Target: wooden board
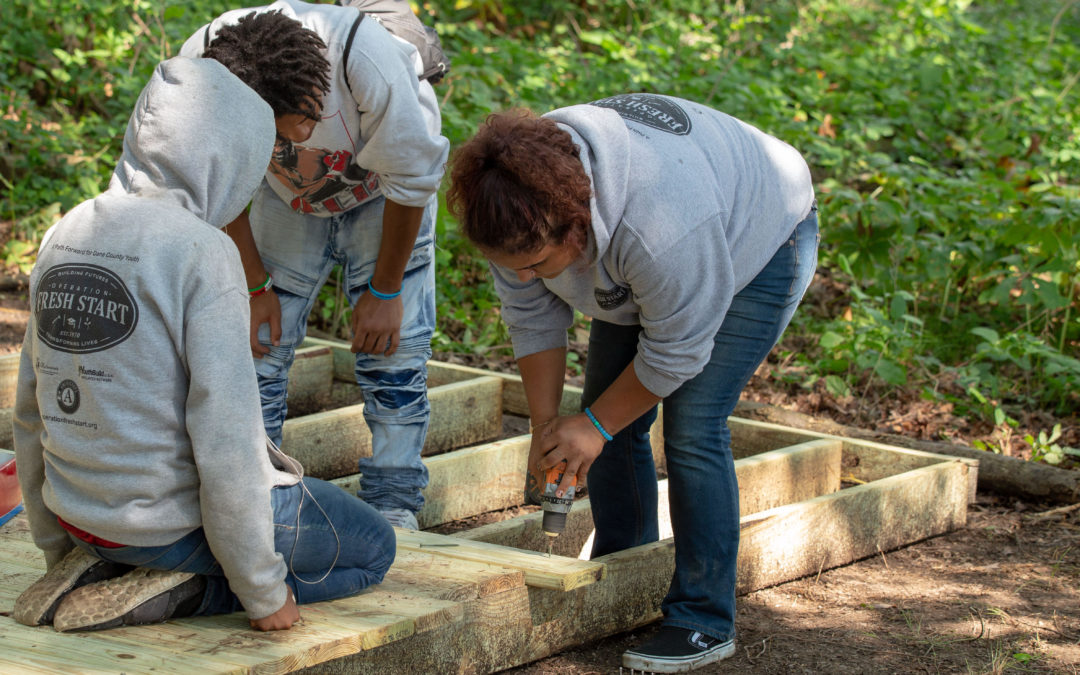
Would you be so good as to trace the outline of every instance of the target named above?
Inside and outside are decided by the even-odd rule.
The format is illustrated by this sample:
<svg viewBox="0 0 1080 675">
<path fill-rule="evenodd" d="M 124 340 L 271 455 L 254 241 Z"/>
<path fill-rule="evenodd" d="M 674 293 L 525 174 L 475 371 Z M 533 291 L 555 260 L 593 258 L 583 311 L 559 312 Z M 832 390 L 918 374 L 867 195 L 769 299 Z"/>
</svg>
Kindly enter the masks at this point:
<svg viewBox="0 0 1080 675">
<path fill-rule="evenodd" d="M 383 583 L 353 597 L 302 606 L 303 624 L 283 633 L 258 633 L 250 630 L 242 614 L 183 619 L 160 624 L 89 633 L 58 634 L 49 627 L 30 628 L 15 623 L 9 618 L 16 596 L 44 571 L 44 560 L 30 541 L 24 515 L 0 529 L 0 610 L 5 616 L 0 634 L 0 672 L 56 672 L 67 670 L 78 672 L 288 672 L 377 647 L 467 620 L 475 622 L 477 601 L 497 596 L 485 606 L 517 607 L 517 622 L 528 622 L 526 574 L 519 568 L 443 555 L 442 547 L 401 548 Z M 557 569 L 557 559 L 547 559 L 546 572 Z"/>
<path fill-rule="evenodd" d="M 304 465 L 307 475 L 327 479 L 356 474 L 359 458 L 371 456 L 371 434 L 363 417 L 363 403 L 285 420 L 281 448 Z M 430 428 L 423 453 L 427 455 L 496 438 L 501 428 L 501 379 L 491 376 L 432 388 L 428 393 L 431 409 Z"/>
<path fill-rule="evenodd" d="M 588 498 L 577 501 L 549 558 L 538 512 L 449 536 L 398 530 L 398 557 L 383 583 L 355 597 L 301 607 L 305 624 L 285 633 L 261 634 L 249 630 L 242 614 L 179 620 L 160 625 L 69 635 L 18 626 L 9 617 L 16 596 L 43 571 L 43 558 L 30 541 L 24 515 L 0 527 L 0 672 L 438 672 L 487 673 L 505 669 L 656 619 L 674 567 L 671 538 L 590 561 L 578 559 L 593 528 Z M 962 526 L 977 474 L 976 462 L 731 418 L 731 425 L 743 516 L 737 591 L 742 593 L 803 576 Z M 420 522 L 426 526 L 520 503 L 529 436 L 490 443 L 502 413 L 527 414 L 518 377 L 433 362 L 429 366 L 433 410 L 429 445 L 441 448 L 478 444 L 425 458 L 431 477 Z M 351 474 L 370 439 L 358 405 L 287 420 L 285 445 L 294 444 L 313 475 Z M 320 397 L 351 386 L 353 356 L 344 342 L 308 340 L 293 378 L 298 396 Z M 562 411 L 575 413 L 580 405 L 580 390 L 567 388 Z M 653 434 L 654 458 L 663 466 L 662 424 L 658 421 Z M 864 482 L 855 488 L 840 489 L 840 478 Z M 356 476 L 345 476 L 334 481 L 349 489 Z"/>
</svg>

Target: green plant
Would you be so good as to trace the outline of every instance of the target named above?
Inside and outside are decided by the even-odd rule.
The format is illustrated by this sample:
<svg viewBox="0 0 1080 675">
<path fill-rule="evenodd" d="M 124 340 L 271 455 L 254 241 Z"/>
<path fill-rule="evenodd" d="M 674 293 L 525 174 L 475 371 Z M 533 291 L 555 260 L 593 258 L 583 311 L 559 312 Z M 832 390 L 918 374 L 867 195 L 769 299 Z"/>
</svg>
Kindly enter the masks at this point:
<svg viewBox="0 0 1080 675">
<path fill-rule="evenodd" d="M 1032 460 L 1054 465 L 1060 464 L 1067 456 L 1080 457 L 1080 449 L 1069 447 L 1061 447 L 1057 442 L 1061 437 L 1062 433 L 1061 424 L 1055 424 L 1049 435 L 1043 430 L 1039 431 L 1037 437 L 1030 434 L 1025 434 L 1024 439 L 1032 448 Z"/>
</svg>

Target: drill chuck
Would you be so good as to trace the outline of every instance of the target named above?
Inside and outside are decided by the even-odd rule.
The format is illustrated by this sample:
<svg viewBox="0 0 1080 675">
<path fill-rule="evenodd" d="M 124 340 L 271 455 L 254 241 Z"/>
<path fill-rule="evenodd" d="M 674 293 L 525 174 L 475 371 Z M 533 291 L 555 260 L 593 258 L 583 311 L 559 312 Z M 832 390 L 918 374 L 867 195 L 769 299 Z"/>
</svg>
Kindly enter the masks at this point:
<svg viewBox="0 0 1080 675">
<path fill-rule="evenodd" d="M 547 471 L 545 487 L 540 499 L 543 511 L 542 528 L 545 533 L 553 537 L 562 533 L 565 528 L 567 514 L 572 506 L 575 492 L 577 479 L 576 475 L 569 478 L 564 486 L 565 492 L 562 497 L 557 497 L 555 493 L 559 486 L 559 482 L 563 477 L 563 471 L 566 466 L 565 462 Z"/>
</svg>

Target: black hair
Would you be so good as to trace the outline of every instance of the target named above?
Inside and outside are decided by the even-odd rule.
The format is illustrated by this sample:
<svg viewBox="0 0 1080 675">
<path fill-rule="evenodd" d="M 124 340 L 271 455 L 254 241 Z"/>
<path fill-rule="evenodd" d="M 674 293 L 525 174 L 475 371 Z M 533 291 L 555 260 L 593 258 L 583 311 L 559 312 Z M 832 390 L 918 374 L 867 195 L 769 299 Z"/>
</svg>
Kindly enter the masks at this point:
<svg viewBox="0 0 1080 675">
<path fill-rule="evenodd" d="M 204 52 L 204 56 L 219 61 L 263 98 L 271 107 L 276 117 L 291 114 L 299 114 L 311 119 L 318 119 L 321 96 L 314 96 L 314 91 L 324 95 L 330 88 L 329 72 L 331 66 L 323 54 L 326 46 L 317 33 L 303 27 L 299 21 L 290 18 L 278 11 L 257 13 L 253 12 L 243 17 L 235 24 L 221 27 Z"/>
</svg>

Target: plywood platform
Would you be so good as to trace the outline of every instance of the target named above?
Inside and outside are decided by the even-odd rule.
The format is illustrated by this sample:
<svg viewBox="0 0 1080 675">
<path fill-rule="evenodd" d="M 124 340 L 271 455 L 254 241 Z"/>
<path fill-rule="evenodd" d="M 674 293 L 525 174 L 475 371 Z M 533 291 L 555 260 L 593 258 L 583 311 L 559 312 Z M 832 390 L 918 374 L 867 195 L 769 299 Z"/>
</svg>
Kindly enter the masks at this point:
<svg viewBox="0 0 1080 675">
<path fill-rule="evenodd" d="M 179 620 L 160 625 L 69 635 L 18 625 L 9 616 L 15 597 L 44 571 L 43 559 L 30 541 L 24 515 L 0 528 L 0 672 L 257 672 L 486 673 L 504 669 L 655 620 L 674 567 L 671 538 L 590 561 L 580 560 L 593 530 L 587 497 L 574 505 L 551 558 L 537 512 L 448 535 L 398 530 L 398 556 L 384 583 L 355 597 L 301 607 L 305 623 L 287 632 L 263 634 L 250 631 L 242 614 Z M 743 593 L 834 567 L 962 526 L 975 486 L 977 462 L 735 419 L 730 419 L 743 514 L 737 592 Z M 432 426 L 424 453 L 431 477 L 419 525 L 427 528 L 520 504 L 529 439 L 525 435 L 498 440 L 505 415 L 527 414 L 521 382 L 512 376 L 434 362 L 429 364 Z M 290 378 L 290 400 L 321 411 L 286 421 L 284 447 L 316 475 L 355 490 L 357 458 L 370 453 L 370 440 L 351 378 L 352 358 L 345 343 L 309 340 Z M 663 467 L 663 433 L 659 423 L 653 428 L 654 454 Z M 563 401 L 564 412 L 577 410 L 581 392 L 569 387 Z M 10 437 L 10 411 L 0 409 L 0 446 Z M 662 512 L 661 537 L 670 537 L 670 523 Z M 0 406 L 5 402 L 0 372 Z"/>
</svg>

